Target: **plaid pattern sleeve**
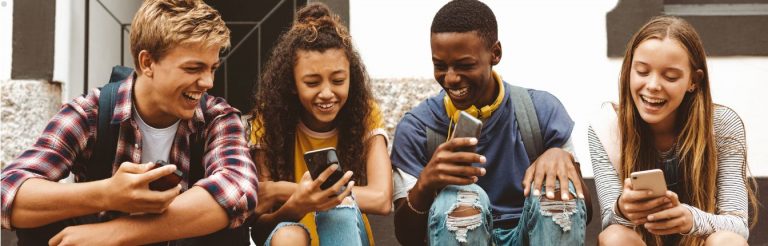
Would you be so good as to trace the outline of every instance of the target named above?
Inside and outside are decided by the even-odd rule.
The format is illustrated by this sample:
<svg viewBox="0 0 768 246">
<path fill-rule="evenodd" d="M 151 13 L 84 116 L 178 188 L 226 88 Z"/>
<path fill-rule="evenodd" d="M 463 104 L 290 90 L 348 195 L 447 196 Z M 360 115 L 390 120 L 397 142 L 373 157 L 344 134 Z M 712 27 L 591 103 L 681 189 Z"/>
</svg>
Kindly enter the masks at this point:
<svg viewBox="0 0 768 246">
<path fill-rule="evenodd" d="M 206 116 L 206 153 L 202 162 L 206 165 L 205 178 L 194 184 L 207 190 L 226 211 L 230 219 L 230 228 L 239 227 L 254 212 L 257 202 L 258 177 L 255 166 L 250 156 L 244 137 L 244 128 L 239 117 L 239 111 L 230 106 L 222 98 L 210 98 L 208 103 L 209 107 Z"/>
<path fill-rule="evenodd" d="M 85 97 L 81 97 L 70 103 L 63 106 L 59 112 L 53 117 L 45 128 L 42 134 L 31 147 L 27 149 L 17 158 L 2 170 L 2 229 L 12 229 L 10 218 L 14 199 L 20 186 L 27 180 L 31 178 L 39 178 L 53 181 L 57 181 L 67 177 L 73 168 L 76 159 L 85 149 L 89 138 L 95 130 L 95 126 L 89 125 L 89 119 L 93 119 L 95 112 L 94 106 L 97 102 L 97 96 L 92 93 Z"/>
</svg>

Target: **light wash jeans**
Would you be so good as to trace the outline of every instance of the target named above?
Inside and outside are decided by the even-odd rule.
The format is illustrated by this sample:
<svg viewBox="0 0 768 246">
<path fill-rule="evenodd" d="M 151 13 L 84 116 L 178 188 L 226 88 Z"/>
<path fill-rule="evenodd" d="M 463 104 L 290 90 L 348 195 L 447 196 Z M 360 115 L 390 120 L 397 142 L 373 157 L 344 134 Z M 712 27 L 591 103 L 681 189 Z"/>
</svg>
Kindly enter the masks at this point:
<svg viewBox="0 0 768 246">
<path fill-rule="evenodd" d="M 345 205 L 343 204 L 327 211 L 315 212 L 315 221 L 320 244 L 321 245 L 365 246 L 370 245 L 364 221 L 358 206 L 355 204 Z M 286 226 L 300 226 L 309 234 L 306 227 L 302 224 L 294 222 L 282 222 L 275 227 L 264 244 L 266 246 L 270 245 L 272 237 L 279 228 Z"/>
<path fill-rule="evenodd" d="M 526 198 L 520 220 L 516 227 L 509 229 L 493 228 L 493 223 L 489 198 L 485 192 L 480 186 L 474 184 L 463 186 L 447 186 L 438 195 L 430 208 L 428 222 L 428 239 L 430 245 L 566 245 L 583 245 L 586 227 L 586 209 L 583 198 L 567 201 L 552 201 L 547 199 L 543 190 L 541 196 L 530 196 Z M 460 206 L 471 207 L 481 210 L 479 214 L 465 217 L 455 217 L 448 215 Z M 570 193 L 575 194 L 573 185 L 569 184 Z"/>
</svg>

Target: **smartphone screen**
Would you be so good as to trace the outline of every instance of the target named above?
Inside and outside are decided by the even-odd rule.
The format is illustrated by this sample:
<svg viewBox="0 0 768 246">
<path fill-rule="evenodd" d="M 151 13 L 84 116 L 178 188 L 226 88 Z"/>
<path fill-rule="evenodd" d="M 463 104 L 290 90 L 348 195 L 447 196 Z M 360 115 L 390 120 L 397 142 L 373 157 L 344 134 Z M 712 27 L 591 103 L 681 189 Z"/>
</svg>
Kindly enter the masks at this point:
<svg viewBox="0 0 768 246">
<path fill-rule="evenodd" d="M 451 138 L 465 138 L 470 137 L 479 138 L 480 133 L 482 128 L 482 121 L 463 111 L 460 111 L 459 119 L 458 119 Z M 474 145 L 470 147 L 466 147 L 458 148 L 453 151 L 457 152 L 471 152 L 476 153 L 476 149 Z"/>
<path fill-rule="evenodd" d="M 338 158 L 336 154 L 335 148 L 331 147 L 309 151 L 304 154 L 304 159 L 308 169 L 312 178 L 315 179 L 324 171 L 329 167 L 334 164 L 339 164 L 339 163 Z M 334 171 L 328 178 L 326 181 L 321 184 L 320 188 L 324 190 L 330 187 L 340 180 L 343 176 L 343 173 L 340 167 Z"/>
<path fill-rule="evenodd" d="M 149 186 L 150 190 L 160 191 L 164 191 L 172 188 L 179 184 L 183 178 L 183 174 L 180 170 L 176 169 L 173 173 L 169 174 L 151 182 L 150 182 Z M 160 168 L 160 167 L 168 165 L 172 165 L 163 160 L 159 160 L 153 163 L 155 165 L 152 169 Z"/>
</svg>

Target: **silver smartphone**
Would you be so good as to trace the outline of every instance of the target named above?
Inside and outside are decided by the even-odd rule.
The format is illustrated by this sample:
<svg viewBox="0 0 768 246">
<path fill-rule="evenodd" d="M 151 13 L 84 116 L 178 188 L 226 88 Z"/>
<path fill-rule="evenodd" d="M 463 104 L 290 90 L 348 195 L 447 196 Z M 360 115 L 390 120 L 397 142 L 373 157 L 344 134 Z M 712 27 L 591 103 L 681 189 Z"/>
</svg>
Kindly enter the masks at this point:
<svg viewBox="0 0 768 246">
<path fill-rule="evenodd" d="M 465 112 L 466 111 L 460 111 L 459 117 L 456 124 L 452 134 L 451 139 L 456 138 L 464 138 L 473 137 L 479 139 L 482 128 L 482 121 Z M 464 147 L 458 148 L 453 151 L 457 152 L 471 152 L 476 153 L 476 149 L 474 145 L 470 147 Z"/>
<path fill-rule="evenodd" d="M 666 193 L 667 188 L 663 171 L 659 169 L 650 170 L 634 172 L 630 174 L 632 185 L 634 190 L 650 190 L 654 197 L 662 196 Z"/>
</svg>

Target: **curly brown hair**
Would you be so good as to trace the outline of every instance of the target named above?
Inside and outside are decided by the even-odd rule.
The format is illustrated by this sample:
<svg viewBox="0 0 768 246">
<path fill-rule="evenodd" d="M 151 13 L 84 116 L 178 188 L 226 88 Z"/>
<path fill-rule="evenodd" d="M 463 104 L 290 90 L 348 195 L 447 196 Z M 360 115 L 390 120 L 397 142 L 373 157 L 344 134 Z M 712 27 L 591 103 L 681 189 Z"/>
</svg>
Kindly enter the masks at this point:
<svg viewBox="0 0 768 246">
<path fill-rule="evenodd" d="M 343 170 L 352 170 L 355 174 L 352 180 L 361 185 L 366 185 L 366 173 L 365 158 L 367 147 L 364 140 L 369 122 L 368 116 L 372 107 L 373 99 L 369 84 L 369 77 L 359 55 L 352 45 L 348 31 L 337 15 L 332 15 L 327 6 L 319 3 L 312 3 L 299 10 L 291 29 L 282 35 L 273 49 L 270 57 L 265 66 L 260 80 L 256 86 L 254 96 L 255 106 L 251 112 L 260 122 L 261 129 L 264 134 L 259 141 L 266 155 L 265 162 L 268 170 L 258 170 L 269 172 L 273 180 L 294 181 L 294 163 L 288 163 L 294 153 L 294 146 L 286 146 L 294 143 L 296 127 L 300 120 L 301 105 L 295 91 L 294 70 L 297 60 L 296 54 L 298 50 L 323 52 L 329 49 L 340 49 L 344 51 L 350 65 L 350 83 L 348 99 L 333 122 L 339 131 L 337 148 L 340 164 Z"/>
</svg>

